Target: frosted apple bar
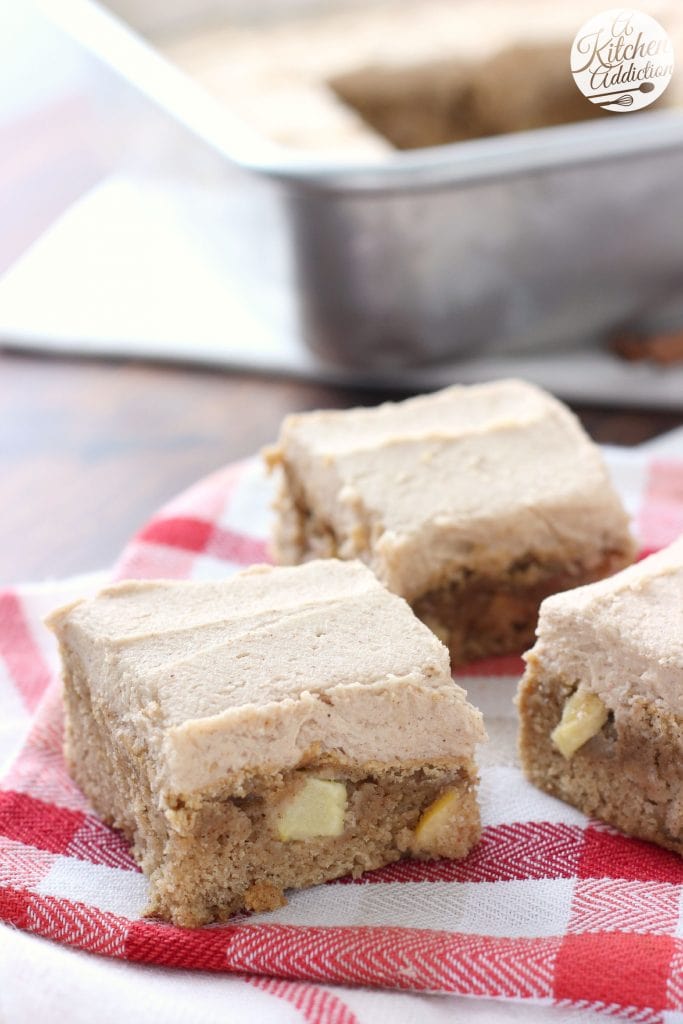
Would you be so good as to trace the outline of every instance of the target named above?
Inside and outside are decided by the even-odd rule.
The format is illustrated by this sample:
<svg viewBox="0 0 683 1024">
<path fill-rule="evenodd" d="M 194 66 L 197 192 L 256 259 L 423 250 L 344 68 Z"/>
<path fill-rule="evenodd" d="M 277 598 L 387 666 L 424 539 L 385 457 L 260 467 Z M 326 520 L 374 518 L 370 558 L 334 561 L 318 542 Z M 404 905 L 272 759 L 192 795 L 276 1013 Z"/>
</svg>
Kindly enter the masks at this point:
<svg viewBox="0 0 683 1024">
<path fill-rule="evenodd" d="M 286 889 L 310 886 L 348 873 L 356 875 L 404 857 L 464 857 L 480 834 L 474 747 L 485 737 L 481 717 L 451 677 L 448 651 L 401 598 L 389 593 L 362 563 L 324 560 L 292 568 L 254 567 L 228 580 L 216 582 L 122 582 L 52 614 L 51 625 L 59 637 L 64 667 L 67 760 L 73 775 L 100 815 L 126 834 L 150 883 L 149 913 L 188 927 L 226 918 L 240 910 L 267 911 L 282 905 Z"/>
</svg>

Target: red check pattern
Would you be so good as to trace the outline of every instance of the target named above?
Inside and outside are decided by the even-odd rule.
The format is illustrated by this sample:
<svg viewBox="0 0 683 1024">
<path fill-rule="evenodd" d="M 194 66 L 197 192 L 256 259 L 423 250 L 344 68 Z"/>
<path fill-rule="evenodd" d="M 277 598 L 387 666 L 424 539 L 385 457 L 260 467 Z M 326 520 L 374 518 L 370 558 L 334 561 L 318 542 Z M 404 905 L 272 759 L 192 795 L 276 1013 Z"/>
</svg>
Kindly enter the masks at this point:
<svg viewBox="0 0 683 1024">
<path fill-rule="evenodd" d="M 0 920 L 68 946 L 130 962 L 229 973 L 273 1000 L 272 1020 L 279 1004 L 311 1024 L 350 1024 L 373 1019 L 367 988 L 534 1001 L 662 1024 L 683 1011 L 683 862 L 673 854 L 621 835 L 529 787 L 515 766 L 495 766 L 483 770 L 481 792 L 484 827 L 481 843 L 464 862 L 398 863 L 355 880 L 343 879 L 291 897 L 289 905 L 273 914 L 240 918 L 225 926 L 186 930 L 141 918 L 147 885 L 121 836 L 101 823 L 70 779 L 61 756 L 62 732 L 56 651 L 41 619 L 49 608 L 73 596 L 72 582 L 45 593 L 33 587 L 0 592 L 0 745 L 24 739 L 0 787 Z M 216 473 L 168 505 L 130 542 L 114 570 L 114 577 L 210 578 L 267 558 L 269 483 L 254 459 Z M 647 460 L 637 452 L 607 453 L 615 480 L 634 516 L 643 550 L 656 550 L 683 531 L 683 460 Z M 519 658 L 487 660 L 460 672 L 475 702 L 494 684 L 514 729 L 508 701 L 520 670 Z M 359 991 L 328 986 L 364 986 Z"/>
</svg>

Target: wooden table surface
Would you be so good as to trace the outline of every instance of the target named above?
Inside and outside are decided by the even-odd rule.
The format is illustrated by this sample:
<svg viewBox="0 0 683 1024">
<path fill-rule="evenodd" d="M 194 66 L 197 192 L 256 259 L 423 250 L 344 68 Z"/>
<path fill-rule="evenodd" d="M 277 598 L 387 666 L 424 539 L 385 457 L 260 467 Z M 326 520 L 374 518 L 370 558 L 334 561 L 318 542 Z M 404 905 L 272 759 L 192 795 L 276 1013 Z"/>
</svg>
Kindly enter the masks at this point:
<svg viewBox="0 0 683 1024">
<path fill-rule="evenodd" d="M 386 396 L 288 380 L 157 365 L 52 358 L 0 353 L 0 508 L 2 512 L 0 583 L 57 577 L 104 568 L 114 560 L 125 541 L 159 505 L 196 480 L 228 462 L 253 453 L 276 436 L 283 415 L 296 410 L 375 403 Z M 604 442 L 632 445 L 683 423 L 683 415 L 638 411 L 583 408 L 576 410 L 594 439 Z"/>
</svg>

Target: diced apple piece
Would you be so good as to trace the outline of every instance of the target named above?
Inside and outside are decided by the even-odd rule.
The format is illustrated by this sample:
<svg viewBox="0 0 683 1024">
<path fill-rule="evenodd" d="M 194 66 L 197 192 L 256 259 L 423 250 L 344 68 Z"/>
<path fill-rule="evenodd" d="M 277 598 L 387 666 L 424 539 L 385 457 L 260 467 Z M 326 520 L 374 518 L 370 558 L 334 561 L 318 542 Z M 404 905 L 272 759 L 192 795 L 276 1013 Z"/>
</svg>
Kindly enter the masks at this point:
<svg viewBox="0 0 683 1024">
<path fill-rule="evenodd" d="M 347 803 L 346 787 L 343 783 L 330 780 L 308 778 L 292 797 L 282 806 L 277 825 L 279 837 L 282 841 L 303 840 L 324 836 L 340 836 L 344 829 L 344 820 Z"/>
<path fill-rule="evenodd" d="M 579 689 L 565 703 L 560 722 L 551 734 L 552 742 L 566 759 L 571 759 L 578 749 L 601 730 L 608 718 L 608 710 L 597 695 L 588 691 Z"/>
<path fill-rule="evenodd" d="M 433 801 L 422 814 L 415 829 L 413 845 L 416 850 L 429 851 L 438 854 L 443 841 L 448 841 L 449 835 L 456 826 L 456 816 L 459 808 L 460 798 L 457 789 L 448 789 Z"/>
</svg>

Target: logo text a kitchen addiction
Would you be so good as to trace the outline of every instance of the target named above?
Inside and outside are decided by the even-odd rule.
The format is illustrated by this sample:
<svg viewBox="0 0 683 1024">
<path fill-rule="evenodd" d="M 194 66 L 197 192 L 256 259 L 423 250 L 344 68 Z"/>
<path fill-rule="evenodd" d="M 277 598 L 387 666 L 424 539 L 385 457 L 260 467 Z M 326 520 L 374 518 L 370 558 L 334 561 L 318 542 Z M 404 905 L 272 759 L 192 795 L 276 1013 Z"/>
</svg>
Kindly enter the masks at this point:
<svg viewBox="0 0 683 1024">
<path fill-rule="evenodd" d="M 619 112 L 643 109 L 661 96 L 671 79 L 674 68 L 673 46 L 670 37 L 661 25 L 648 15 L 636 10 L 623 8 L 605 11 L 593 17 L 580 28 L 574 40 L 571 52 L 571 71 L 578 88 L 596 106 Z"/>
</svg>

